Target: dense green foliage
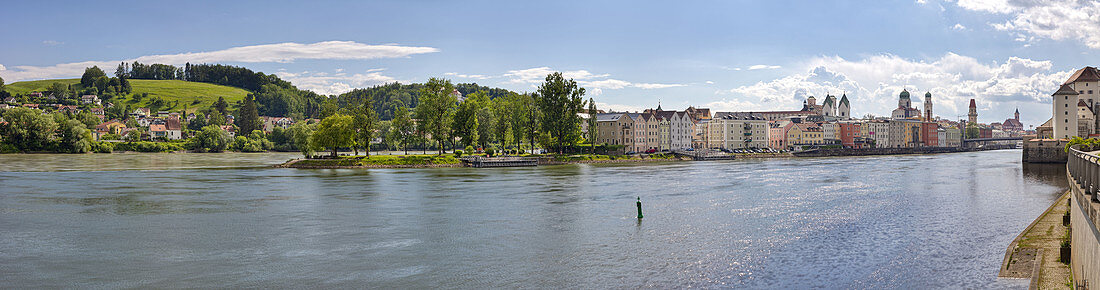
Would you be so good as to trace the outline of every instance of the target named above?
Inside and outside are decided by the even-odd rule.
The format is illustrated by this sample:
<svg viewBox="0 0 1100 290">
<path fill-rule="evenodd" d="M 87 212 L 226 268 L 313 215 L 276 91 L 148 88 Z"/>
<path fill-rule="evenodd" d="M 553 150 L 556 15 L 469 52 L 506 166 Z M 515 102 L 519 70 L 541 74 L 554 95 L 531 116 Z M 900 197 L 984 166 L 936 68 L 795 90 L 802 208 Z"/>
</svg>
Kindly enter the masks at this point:
<svg viewBox="0 0 1100 290">
<path fill-rule="evenodd" d="M 335 114 L 321 121 L 312 135 L 309 142 L 312 145 L 319 147 L 332 149 L 332 157 L 337 157 L 337 152 L 340 147 L 352 147 L 355 143 L 355 138 L 356 130 L 353 117 L 341 114 Z"/>
<path fill-rule="evenodd" d="M 585 89 L 579 87 L 573 79 L 566 80 L 560 72 L 556 72 L 547 76 L 544 83 L 540 85 L 535 97 L 536 102 L 541 113 L 541 129 L 549 135 L 549 143 L 561 153 L 565 146 L 573 143 L 578 138 L 580 121 L 577 115 L 582 109 L 585 101 L 581 98 L 585 93 Z"/>
<path fill-rule="evenodd" d="M 436 78 L 431 78 L 420 91 L 420 104 L 416 107 L 415 114 L 419 120 L 418 127 L 422 128 L 420 131 L 422 136 L 429 135 L 433 141 L 436 141 L 440 155 L 444 154 L 444 142 L 450 138 L 451 123 L 453 118 L 453 112 L 457 102 L 457 97 L 451 94 L 455 87 L 450 81 Z"/>
<path fill-rule="evenodd" d="M 447 165 L 460 164 L 461 160 L 451 155 L 377 155 L 368 157 L 343 157 L 335 159 L 317 160 L 304 160 L 294 164 L 297 166 L 379 166 L 413 166 L 436 165 Z"/>
<path fill-rule="evenodd" d="M 151 108 L 154 103 L 160 103 L 158 110 L 176 111 L 185 109 L 192 111 L 199 108 L 208 107 L 221 97 L 230 102 L 236 102 L 242 100 L 249 92 L 238 88 L 202 83 L 173 80 L 127 80 L 132 86 L 132 94 L 107 96 L 100 93 L 100 97 L 106 101 L 113 102 L 119 112 L 125 111 L 127 106 L 133 109 L 144 107 Z M 46 103 L 46 99 L 35 99 L 25 94 L 32 92 L 41 91 L 69 97 L 57 101 L 62 104 L 73 105 L 79 104 L 79 96 L 75 95 L 81 91 L 80 79 L 57 79 L 53 80 L 26 81 L 13 83 L 6 87 L 21 103 Z"/>
<path fill-rule="evenodd" d="M 251 94 L 245 97 L 237 113 L 235 121 L 235 125 L 237 125 L 241 132 L 252 132 L 255 130 L 261 130 L 264 128 L 255 104 L 253 100 L 253 96 Z"/>
<path fill-rule="evenodd" d="M 229 133 L 214 125 L 209 125 L 202 128 L 200 132 L 190 139 L 189 147 L 193 150 L 199 152 L 220 152 L 227 149 L 231 141 Z"/>
<path fill-rule="evenodd" d="M 152 152 L 171 152 L 184 151 L 186 144 L 178 142 L 161 142 L 140 141 L 115 143 L 114 147 L 114 151 Z"/>
</svg>

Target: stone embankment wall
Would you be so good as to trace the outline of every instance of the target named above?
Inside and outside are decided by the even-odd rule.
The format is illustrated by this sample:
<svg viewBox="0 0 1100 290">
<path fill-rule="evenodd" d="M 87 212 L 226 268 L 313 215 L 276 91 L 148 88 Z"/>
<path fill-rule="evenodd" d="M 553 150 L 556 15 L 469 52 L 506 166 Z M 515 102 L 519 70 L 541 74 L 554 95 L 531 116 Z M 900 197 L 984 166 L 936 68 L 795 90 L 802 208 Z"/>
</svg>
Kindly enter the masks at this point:
<svg viewBox="0 0 1100 290">
<path fill-rule="evenodd" d="M 965 148 L 945 147 L 917 147 L 913 148 L 878 148 L 856 149 L 821 149 L 810 151 L 792 153 L 798 157 L 819 157 L 842 156 L 888 155 L 915 154 L 923 154 L 946 153 L 971 151 Z"/>
<path fill-rule="evenodd" d="M 1023 162 L 1034 163 L 1066 163 L 1067 158 L 1067 154 L 1064 148 L 1068 142 L 1067 140 L 1045 139 L 1034 139 L 1030 140 L 1025 140 L 1023 146 Z"/>
<path fill-rule="evenodd" d="M 1071 266 L 1075 282 L 1079 285 L 1088 285 L 1091 289 L 1100 286 L 1100 232 L 1097 227 L 1100 222 L 1100 203 L 1092 201 L 1092 196 L 1085 193 L 1071 176 L 1069 180 L 1072 193 L 1070 201 L 1071 231 Z"/>
</svg>

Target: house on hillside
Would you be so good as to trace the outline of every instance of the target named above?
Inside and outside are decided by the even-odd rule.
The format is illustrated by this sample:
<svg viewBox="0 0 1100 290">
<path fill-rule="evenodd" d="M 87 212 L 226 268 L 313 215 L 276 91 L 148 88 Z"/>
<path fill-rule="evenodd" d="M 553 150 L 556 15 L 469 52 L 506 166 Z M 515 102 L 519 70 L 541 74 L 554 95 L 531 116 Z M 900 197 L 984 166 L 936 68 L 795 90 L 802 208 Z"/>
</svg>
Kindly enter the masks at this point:
<svg viewBox="0 0 1100 290">
<path fill-rule="evenodd" d="M 90 110 L 93 114 L 101 116 L 105 114 L 105 112 L 103 108 L 91 108 Z"/>
<path fill-rule="evenodd" d="M 83 95 L 81 98 L 81 103 L 84 104 L 88 104 L 101 105 L 101 102 L 97 95 Z"/>
<path fill-rule="evenodd" d="M 17 104 L 17 99 L 13 97 L 8 97 L 3 100 L 4 103 Z"/>
<path fill-rule="evenodd" d="M 59 107 L 58 106 L 58 111 L 61 112 L 67 112 L 71 114 L 77 114 L 81 112 L 81 111 L 78 106 L 72 105 L 64 105 Z"/>
<path fill-rule="evenodd" d="M 266 132 L 270 132 L 276 127 L 286 129 L 290 126 L 294 124 L 293 120 L 288 117 L 270 117 L 262 116 L 261 118 L 263 121 L 263 130 Z"/>
<path fill-rule="evenodd" d="M 163 138 L 167 139 L 168 135 L 168 132 L 166 126 L 161 124 L 153 124 L 149 125 L 149 133 L 151 138 Z"/>
<path fill-rule="evenodd" d="M 133 117 L 140 117 L 149 116 L 151 111 L 147 108 L 138 108 L 129 114 Z"/>
<path fill-rule="evenodd" d="M 168 117 L 164 125 L 167 132 L 166 138 L 169 140 L 177 140 L 182 139 L 182 126 L 179 117 Z"/>
<path fill-rule="evenodd" d="M 219 126 L 221 129 L 229 133 L 229 135 L 231 138 L 235 137 L 236 130 L 234 126 L 230 125 L 222 125 L 224 126 Z"/>
</svg>

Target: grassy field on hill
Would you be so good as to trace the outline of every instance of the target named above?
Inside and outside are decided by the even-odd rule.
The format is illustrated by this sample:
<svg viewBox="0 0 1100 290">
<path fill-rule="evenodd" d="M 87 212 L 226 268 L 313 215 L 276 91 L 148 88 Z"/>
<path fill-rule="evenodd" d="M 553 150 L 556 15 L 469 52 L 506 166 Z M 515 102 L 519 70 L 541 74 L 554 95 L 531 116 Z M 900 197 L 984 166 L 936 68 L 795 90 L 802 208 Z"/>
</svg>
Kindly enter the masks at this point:
<svg viewBox="0 0 1100 290">
<path fill-rule="evenodd" d="M 131 79 L 131 84 L 134 94 L 148 93 L 149 97 L 140 101 L 134 100 L 133 95 L 126 96 L 112 100 L 116 105 L 129 105 L 134 108 L 146 106 L 153 97 L 158 97 L 166 101 L 169 107 L 176 105 L 169 110 L 176 111 L 186 108 L 188 112 L 194 112 L 195 110 L 208 107 L 220 97 L 224 97 L 228 103 L 232 104 L 243 99 L 249 92 L 243 89 L 206 83 L 181 81 L 182 80 L 139 80 Z M 17 82 L 5 85 L 5 89 L 12 94 L 23 94 L 31 92 L 46 90 L 53 83 L 71 84 L 79 87 L 79 79 L 55 79 L 53 80 L 42 80 Z"/>
</svg>

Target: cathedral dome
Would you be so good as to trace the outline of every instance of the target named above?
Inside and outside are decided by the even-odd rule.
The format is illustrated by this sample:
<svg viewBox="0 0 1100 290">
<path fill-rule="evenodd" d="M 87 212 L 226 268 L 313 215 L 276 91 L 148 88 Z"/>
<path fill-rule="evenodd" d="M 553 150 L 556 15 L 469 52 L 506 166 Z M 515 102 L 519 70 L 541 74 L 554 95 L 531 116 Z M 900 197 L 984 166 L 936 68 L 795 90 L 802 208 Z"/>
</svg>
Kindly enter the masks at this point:
<svg viewBox="0 0 1100 290">
<path fill-rule="evenodd" d="M 908 99 L 910 98 L 910 94 L 907 90 L 903 89 L 904 90 L 900 93 L 899 97 L 904 99 Z"/>
</svg>

